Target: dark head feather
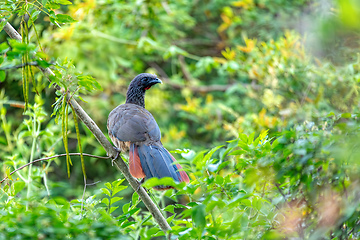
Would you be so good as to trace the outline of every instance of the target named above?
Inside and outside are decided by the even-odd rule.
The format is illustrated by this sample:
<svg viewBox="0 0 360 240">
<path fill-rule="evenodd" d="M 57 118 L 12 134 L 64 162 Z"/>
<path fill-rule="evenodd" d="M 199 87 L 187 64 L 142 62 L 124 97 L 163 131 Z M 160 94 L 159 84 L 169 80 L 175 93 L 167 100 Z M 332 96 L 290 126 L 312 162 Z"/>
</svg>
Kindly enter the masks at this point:
<svg viewBox="0 0 360 240">
<path fill-rule="evenodd" d="M 147 73 L 142 73 L 138 75 L 131 81 L 131 82 L 127 91 L 127 96 L 126 103 L 131 103 L 136 104 L 140 106 L 145 107 L 144 97 L 145 93 L 145 91 L 149 89 L 154 85 L 158 83 L 163 83 L 158 79 L 156 75 Z"/>
</svg>

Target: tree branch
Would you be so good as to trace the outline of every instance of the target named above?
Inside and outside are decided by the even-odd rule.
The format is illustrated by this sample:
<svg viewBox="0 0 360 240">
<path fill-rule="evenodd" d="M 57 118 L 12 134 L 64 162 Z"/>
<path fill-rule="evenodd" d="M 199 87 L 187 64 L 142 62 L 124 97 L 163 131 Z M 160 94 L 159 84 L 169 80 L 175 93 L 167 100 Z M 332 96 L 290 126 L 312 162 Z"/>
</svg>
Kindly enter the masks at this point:
<svg viewBox="0 0 360 240">
<path fill-rule="evenodd" d="M 70 100 L 71 105 L 73 106 L 77 116 L 78 116 L 93 134 L 99 142 L 104 148 L 109 156 L 113 158 L 117 156 L 117 158 L 113 160 L 116 166 L 122 173 L 129 183 L 133 189 L 137 192 L 144 204 L 157 222 L 162 230 L 166 233 L 172 229 L 160 211 L 151 199 L 145 190 L 134 177 L 130 174 L 128 167 L 121 157 L 114 148 L 112 144 L 108 140 L 96 124 L 72 97 Z M 7 22 L 4 29 L 10 37 L 15 39 L 21 42 L 21 37 L 19 33 Z M 48 68 L 45 69 L 39 66 L 38 66 L 41 71 L 48 77 L 55 74 Z M 61 87 L 55 84 L 53 85 L 57 90 L 61 90 Z M 1 20 L 4 21 L 4 19 Z"/>
<path fill-rule="evenodd" d="M 42 158 L 41 159 L 37 159 L 22 166 L 18 168 L 13 171 L 1 181 L 0 180 L 0 184 L 6 180 L 7 179 L 12 175 L 18 171 L 30 165 L 40 161 L 48 160 L 54 158 L 65 156 L 66 156 L 66 152 L 65 154 L 54 155 L 54 156 Z M 83 153 L 83 156 L 87 156 L 95 158 L 105 159 L 109 159 L 111 157 L 106 157 L 91 155 L 92 154 Z M 78 153 L 69 153 L 69 155 L 74 156 L 79 156 L 82 154 Z"/>
<path fill-rule="evenodd" d="M 34 62 L 30 62 L 17 65 L 9 66 L 5 66 L 0 68 L 0 70 L 4 70 L 15 69 L 21 68 L 25 66 L 39 66 L 39 63 L 35 61 Z M 54 65 L 54 63 L 50 63 L 48 64 Z"/>
<path fill-rule="evenodd" d="M 226 85 L 220 85 L 214 84 L 216 85 L 200 86 L 188 86 L 175 83 L 173 83 L 167 75 L 160 66 L 159 66 L 155 63 L 149 63 L 150 66 L 156 69 L 164 83 L 168 84 L 168 85 L 177 90 L 181 90 L 185 88 L 189 88 L 192 92 L 196 92 L 205 93 L 215 91 L 219 91 L 224 92 L 230 88 L 231 87 L 237 85 L 237 83 L 230 84 Z M 188 80 L 192 79 L 191 78 L 188 74 L 186 78 Z"/>
</svg>

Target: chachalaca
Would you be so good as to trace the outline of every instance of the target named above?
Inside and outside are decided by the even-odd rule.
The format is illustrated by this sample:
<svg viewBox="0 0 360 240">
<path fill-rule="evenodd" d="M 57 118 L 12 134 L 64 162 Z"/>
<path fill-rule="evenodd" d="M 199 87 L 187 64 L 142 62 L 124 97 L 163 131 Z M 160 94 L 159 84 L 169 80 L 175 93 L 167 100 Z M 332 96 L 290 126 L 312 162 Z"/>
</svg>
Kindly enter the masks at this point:
<svg viewBox="0 0 360 240">
<path fill-rule="evenodd" d="M 161 135 L 159 127 L 151 113 L 145 109 L 145 103 L 144 101 L 145 91 L 149 89 L 154 85 L 161 82 L 156 75 L 146 73 L 142 73 L 135 77 L 131 82 L 127 91 L 126 103 L 119 106 L 112 110 L 108 117 L 107 126 L 110 138 L 116 147 L 123 151 L 129 150 L 129 164 L 130 172 L 133 177 L 147 179 L 154 177 L 160 178 L 167 177 L 171 177 L 178 182 L 189 182 L 189 177 L 179 164 L 173 164 L 175 159 L 163 146 L 161 142 Z M 161 190 L 172 188 L 168 186 L 158 186 L 154 189 Z"/>
</svg>

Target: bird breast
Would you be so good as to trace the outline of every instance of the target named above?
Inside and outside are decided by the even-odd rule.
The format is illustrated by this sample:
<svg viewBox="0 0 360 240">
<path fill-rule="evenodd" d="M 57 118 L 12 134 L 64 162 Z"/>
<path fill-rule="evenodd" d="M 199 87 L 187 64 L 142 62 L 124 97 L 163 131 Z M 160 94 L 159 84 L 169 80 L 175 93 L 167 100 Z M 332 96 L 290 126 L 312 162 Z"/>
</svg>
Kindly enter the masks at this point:
<svg viewBox="0 0 360 240">
<path fill-rule="evenodd" d="M 117 106 L 109 115 L 107 125 L 109 135 L 113 142 L 118 148 L 123 149 L 127 149 L 130 143 L 143 142 L 147 143 L 160 141 L 161 137 L 160 130 L 155 120 L 149 111 L 142 107 L 131 103 L 128 103 Z M 130 142 L 125 144 L 120 142 Z"/>
</svg>

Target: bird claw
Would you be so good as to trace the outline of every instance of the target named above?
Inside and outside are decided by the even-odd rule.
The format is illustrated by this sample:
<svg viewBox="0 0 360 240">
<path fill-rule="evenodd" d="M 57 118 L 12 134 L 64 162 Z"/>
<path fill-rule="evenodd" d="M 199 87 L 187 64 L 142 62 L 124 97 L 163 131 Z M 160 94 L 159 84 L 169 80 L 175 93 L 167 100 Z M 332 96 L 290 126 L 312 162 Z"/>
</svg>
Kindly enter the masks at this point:
<svg viewBox="0 0 360 240">
<path fill-rule="evenodd" d="M 139 183 L 138 188 L 137 187 L 136 192 L 138 192 L 143 182 L 144 183 L 145 182 L 145 178 L 143 178 L 137 183 Z M 144 189 L 146 190 L 145 187 Z"/>
<path fill-rule="evenodd" d="M 120 153 L 120 150 L 116 147 L 113 148 L 116 150 L 116 154 L 115 157 L 112 158 L 112 166 L 114 166 L 114 163 L 118 157 Z"/>
</svg>

